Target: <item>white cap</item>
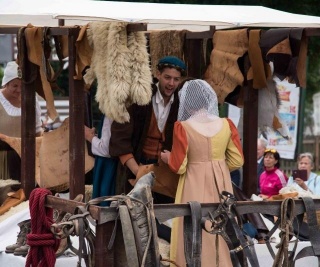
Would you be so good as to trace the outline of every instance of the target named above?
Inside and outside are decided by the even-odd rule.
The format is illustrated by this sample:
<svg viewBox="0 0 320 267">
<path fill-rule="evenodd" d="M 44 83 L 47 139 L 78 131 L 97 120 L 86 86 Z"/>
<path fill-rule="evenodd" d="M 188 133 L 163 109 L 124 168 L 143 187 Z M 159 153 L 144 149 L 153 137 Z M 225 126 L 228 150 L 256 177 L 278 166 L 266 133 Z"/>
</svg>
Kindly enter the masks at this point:
<svg viewBox="0 0 320 267">
<path fill-rule="evenodd" d="M 6 85 L 6 84 L 12 80 L 17 78 L 21 78 L 21 76 L 19 74 L 19 68 L 18 64 L 14 61 L 10 61 L 12 62 L 8 62 L 6 67 L 4 71 L 4 75 L 2 81 L 2 86 Z"/>
</svg>

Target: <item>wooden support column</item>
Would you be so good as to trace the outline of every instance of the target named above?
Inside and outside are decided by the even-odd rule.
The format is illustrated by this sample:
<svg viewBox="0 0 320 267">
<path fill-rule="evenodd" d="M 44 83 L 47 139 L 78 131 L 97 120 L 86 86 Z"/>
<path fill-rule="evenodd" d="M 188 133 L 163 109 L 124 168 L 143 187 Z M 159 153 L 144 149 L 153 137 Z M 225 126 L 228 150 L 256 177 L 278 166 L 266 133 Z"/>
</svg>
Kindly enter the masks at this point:
<svg viewBox="0 0 320 267">
<path fill-rule="evenodd" d="M 32 190 L 35 188 L 35 139 L 36 135 L 35 130 L 35 115 L 36 111 L 35 104 L 35 85 L 34 81 L 30 82 L 31 77 L 36 77 L 31 74 L 31 63 L 29 62 L 27 52 L 24 56 L 24 60 L 22 70 L 24 74 L 23 79 L 28 83 L 22 82 L 21 103 L 21 184 L 27 198 L 28 199 Z M 25 38 L 23 37 L 22 44 L 20 45 L 24 46 L 24 51 L 27 51 Z"/>
<path fill-rule="evenodd" d="M 96 226 L 96 230 L 95 251 L 95 267 L 99 267 L 110 266 L 110 267 L 115 266 L 114 251 L 114 246 L 109 250 L 107 247 L 110 240 L 111 240 L 112 230 L 113 232 L 115 222 L 113 220 L 112 222 L 108 222 L 103 224 L 100 224 Z"/>
<path fill-rule="evenodd" d="M 243 190 L 249 198 L 253 193 L 256 193 L 257 185 L 257 144 L 258 122 L 258 90 L 254 89 L 250 86 L 246 85 L 248 86 L 244 86 L 244 99 L 243 122 L 243 149 L 244 155 L 243 178 Z"/>
<path fill-rule="evenodd" d="M 84 84 L 82 80 L 75 80 L 76 52 L 75 42 L 76 42 L 80 28 L 70 28 L 68 36 L 69 66 L 69 119 L 70 123 L 69 132 L 69 148 L 70 156 L 69 154 L 70 186 L 70 199 L 74 199 L 79 194 L 84 194 L 85 182 L 85 160 L 84 155 L 85 151 L 84 124 L 85 99 Z"/>
<path fill-rule="evenodd" d="M 206 51 L 203 51 L 203 42 L 207 39 L 211 39 L 216 28 L 211 26 L 209 31 L 201 32 L 187 32 L 186 35 L 185 45 L 184 49 L 185 61 L 187 65 L 188 71 L 188 76 L 195 78 L 202 78 L 205 71 L 206 66 L 205 62 L 206 56 Z"/>
</svg>

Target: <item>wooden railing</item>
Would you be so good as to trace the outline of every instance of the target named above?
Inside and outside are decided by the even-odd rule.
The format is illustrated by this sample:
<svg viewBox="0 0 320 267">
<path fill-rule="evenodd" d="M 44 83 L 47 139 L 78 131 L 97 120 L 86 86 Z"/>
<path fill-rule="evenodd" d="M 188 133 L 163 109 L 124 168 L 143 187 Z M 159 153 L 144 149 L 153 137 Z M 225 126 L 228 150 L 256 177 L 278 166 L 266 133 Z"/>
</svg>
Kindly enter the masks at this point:
<svg viewBox="0 0 320 267">
<path fill-rule="evenodd" d="M 117 264 L 117 256 L 115 249 L 107 249 L 108 243 L 112 235 L 112 231 L 114 230 L 114 223 L 118 218 L 118 212 L 116 208 L 102 207 L 91 205 L 89 209 L 90 214 L 96 222 L 95 258 L 96 260 L 95 267 L 111 266 L 109 267 L 117 266 L 122 267 Z M 281 207 L 282 201 L 238 201 L 235 208 L 240 215 L 251 213 L 269 214 L 279 217 L 281 214 Z M 191 215 L 189 204 L 163 204 L 161 205 L 154 205 L 154 210 L 156 218 L 161 222 L 177 217 Z M 46 196 L 46 206 L 71 213 L 73 213 L 77 206 L 85 206 L 85 203 L 68 200 L 52 196 Z M 202 216 L 206 216 L 208 212 L 217 209 L 219 203 L 207 203 L 201 205 Z M 303 214 L 306 211 L 302 200 L 295 200 L 295 215 Z M 320 210 L 320 199 L 315 199 L 314 202 L 316 211 Z M 117 249 L 125 249 L 121 248 L 117 247 Z M 119 238 L 117 234 L 116 238 Z"/>
</svg>

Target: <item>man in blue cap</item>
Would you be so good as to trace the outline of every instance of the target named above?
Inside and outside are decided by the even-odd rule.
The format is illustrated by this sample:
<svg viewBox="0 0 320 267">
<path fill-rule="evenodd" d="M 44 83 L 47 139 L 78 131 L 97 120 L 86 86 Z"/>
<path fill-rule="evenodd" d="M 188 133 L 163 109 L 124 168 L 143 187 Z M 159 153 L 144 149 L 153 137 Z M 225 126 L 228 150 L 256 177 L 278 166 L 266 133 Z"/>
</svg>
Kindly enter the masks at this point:
<svg viewBox="0 0 320 267">
<path fill-rule="evenodd" d="M 160 152 L 164 150 L 171 150 L 174 123 L 177 119 L 179 104 L 177 88 L 186 74 L 186 64 L 178 58 L 173 56 L 167 56 L 160 59 L 157 65 L 157 71 L 156 73 L 157 83 L 152 85 L 153 91 L 152 101 L 147 106 L 139 106 L 135 104 L 128 109 L 130 114 L 130 122 L 123 124 L 113 122 L 111 129 L 111 136 L 109 150 L 111 157 L 119 157 L 121 163 L 118 171 L 116 183 L 117 183 L 117 193 L 128 193 L 130 186 L 127 180 L 134 178 L 137 174 L 139 168 L 139 164 L 149 164 L 156 163 L 160 157 Z M 168 198 L 154 194 L 155 203 L 167 203 L 174 202 L 173 198 Z"/>
</svg>

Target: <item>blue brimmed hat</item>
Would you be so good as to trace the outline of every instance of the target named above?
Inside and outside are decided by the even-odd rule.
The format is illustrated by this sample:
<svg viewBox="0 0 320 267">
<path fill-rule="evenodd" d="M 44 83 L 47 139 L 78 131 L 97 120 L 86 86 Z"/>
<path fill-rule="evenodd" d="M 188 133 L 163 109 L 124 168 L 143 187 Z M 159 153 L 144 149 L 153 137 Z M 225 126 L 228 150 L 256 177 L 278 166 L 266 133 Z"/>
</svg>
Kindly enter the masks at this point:
<svg viewBox="0 0 320 267">
<path fill-rule="evenodd" d="M 160 59 L 157 65 L 157 68 L 160 69 L 164 67 L 168 67 L 175 68 L 179 71 L 180 71 L 182 75 L 185 75 L 186 73 L 186 64 L 180 59 L 174 56 L 167 56 Z"/>
</svg>

